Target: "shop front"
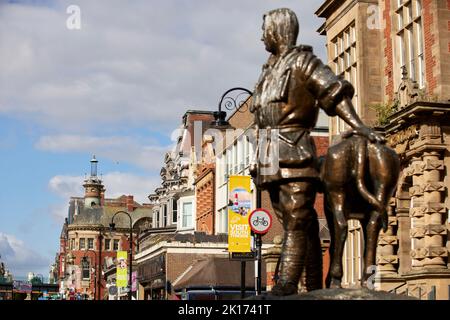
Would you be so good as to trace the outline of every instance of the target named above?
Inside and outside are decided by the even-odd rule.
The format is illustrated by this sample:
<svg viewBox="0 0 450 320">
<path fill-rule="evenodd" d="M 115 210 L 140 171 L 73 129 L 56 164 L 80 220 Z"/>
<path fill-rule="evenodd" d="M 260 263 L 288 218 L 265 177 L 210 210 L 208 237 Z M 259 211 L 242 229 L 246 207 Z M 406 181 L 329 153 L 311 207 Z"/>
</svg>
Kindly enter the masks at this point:
<svg viewBox="0 0 450 320">
<path fill-rule="evenodd" d="M 168 288 L 166 279 L 165 252 L 141 263 L 138 267 L 139 281 L 140 286 L 142 286 L 144 290 L 144 294 L 143 296 L 144 300 L 163 300 L 167 298 Z"/>
</svg>

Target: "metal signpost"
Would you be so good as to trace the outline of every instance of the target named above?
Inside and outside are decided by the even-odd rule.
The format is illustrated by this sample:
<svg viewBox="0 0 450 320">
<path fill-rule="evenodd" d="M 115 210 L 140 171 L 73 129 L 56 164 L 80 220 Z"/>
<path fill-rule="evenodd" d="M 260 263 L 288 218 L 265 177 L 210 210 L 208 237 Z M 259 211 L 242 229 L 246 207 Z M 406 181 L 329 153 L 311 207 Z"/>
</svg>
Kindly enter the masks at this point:
<svg viewBox="0 0 450 320">
<path fill-rule="evenodd" d="M 262 249 L 262 236 L 268 232 L 272 225 L 272 216 L 267 210 L 263 209 L 256 209 L 250 214 L 249 219 L 249 224 L 252 230 L 255 235 L 256 255 L 255 268 L 255 279 L 256 295 L 261 295 L 261 271 Z"/>
</svg>

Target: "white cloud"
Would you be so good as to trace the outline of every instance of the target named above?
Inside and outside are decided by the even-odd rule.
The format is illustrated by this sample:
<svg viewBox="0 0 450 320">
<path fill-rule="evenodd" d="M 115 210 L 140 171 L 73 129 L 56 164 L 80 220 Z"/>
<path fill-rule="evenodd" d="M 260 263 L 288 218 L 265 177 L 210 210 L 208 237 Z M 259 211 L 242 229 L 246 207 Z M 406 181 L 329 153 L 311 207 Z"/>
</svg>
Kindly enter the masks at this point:
<svg viewBox="0 0 450 320">
<path fill-rule="evenodd" d="M 118 197 L 122 195 L 133 195 L 135 200 L 140 203 L 149 203 L 148 195 L 153 192 L 160 182 L 160 177 L 142 177 L 126 173 L 116 172 L 111 172 L 103 176 L 105 185 L 107 189 L 106 192 L 106 196 L 112 198 Z"/>
<path fill-rule="evenodd" d="M 0 232 L 0 252 L 3 260 L 6 264 L 7 269 L 11 271 L 16 275 L 24 275 L 30 272 L 40 273 L 46 277 L 48 276 L 49 265 L 51 264 L 51 260 L 32 250 L 29 245 L 14 236 Z"/>
<path fill-rule="evenodd" d="M 103 175 L 103 182 L 106 188 L 106 197 L 111 198 L 115 198 L 124 195 L 133 195 L 135 200 L 140 203 L 148 203 L 148 196 L 157 186 L 160 181 L 159 177 L 142 177 L 127 173 L 117 172 L 111 172 Z M 69 176 L 59 175 L 52 178 L 49 182 L 49 189 L 57 195 L 66 200 L 73 196 L 83 196 L 83 191 L 82 185 L 83 183 L 84 177 L 80 176 Z M 64 207 L 55 205 L 51 213 L 57 220 L 67 216 L 67 205 L 65 205 L 65 212 L 63 211 Z"/>
<path fill-rule="evenodd" d="M 99 157 L 107 158 L 114 162 L 125 162 L 130 163 L 151 171 L 159 170 L 162 164 L 164 153 L 171 149 L 169 147 L 165 147 L 154 145 L 149 145 L 141 144 L 136 139 L 129 137 L 122 137 L 118 136 L 106 137 L 84 136 L 78 135 L 57 135 L 55 136 L 44 136 L 39 139 L 35 145 L 36 148 L 46 151 L 59 152 L 75 152 L 92 153 Z"/>
<path fill-rule="evenodd" d="M 316 32 L 322 21 L 312 14 L 324 0 L 303 1 L 293 0 L 256 0 L 234 1 L 225 0 L 167 1 L 96 1 L 80 0 L 76 3 L 81 9 L 81 30 L 66 29 L 67 8 L 73 1 L 49 1 L 54 7 L 8 4 L 0 4 L 0 112 L 24 118 L 59 131 L 78 133 L 83 130 L 111 131 L 114 125 L 138 126 L 164 130 L 178 123 L 181 116 L 187 108 L 214 109 L 220 96 L 226 89 L 239 85 L 252 89 L 267 55 L 260 41 L 262 14 L 276 7 L 290 7 L 299 15 L 301 27 L 299 42 L 314 44 L 321 56 L 325 58 L 325 39 Z"/>
<path fill-rule="evenodd" d="M 50 190 L 61 197 L 68 199 L 73 196 L 81 196 L 83 193 L 83 186 L 82 188 L 84 177 L 80 176 L 72 176 L 58 175 L 51 178 L 48 185 Z"/>
</svg>

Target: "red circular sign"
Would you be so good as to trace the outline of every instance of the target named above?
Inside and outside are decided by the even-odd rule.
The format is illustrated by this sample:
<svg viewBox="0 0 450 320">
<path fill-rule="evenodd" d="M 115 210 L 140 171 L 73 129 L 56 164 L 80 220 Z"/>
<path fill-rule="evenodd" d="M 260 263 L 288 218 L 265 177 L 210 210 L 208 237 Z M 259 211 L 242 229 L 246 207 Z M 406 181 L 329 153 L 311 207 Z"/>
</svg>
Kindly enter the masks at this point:
<svg viewBox="0 0 450 320">
<path fill-rule="evenodd" d="M 253 232 L 259 234 L 265 234 L 268 232 L 272 225 L 272 217 L 270 213 L 266 210 L 264 209 L 255 209 L 249 216 L 249 224 Z"/>
</svg>

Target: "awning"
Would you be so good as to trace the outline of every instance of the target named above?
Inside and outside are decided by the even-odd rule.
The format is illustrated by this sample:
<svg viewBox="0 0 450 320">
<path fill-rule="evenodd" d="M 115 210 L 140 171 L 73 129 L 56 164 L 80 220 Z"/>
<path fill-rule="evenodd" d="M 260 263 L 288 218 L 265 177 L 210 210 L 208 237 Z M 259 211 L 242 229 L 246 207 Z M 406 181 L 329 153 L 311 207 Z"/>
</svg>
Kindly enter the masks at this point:
<svg viewBox="0 0 450 320">
<path fill-rule="evenodd" d="M 191 266 L 185 270 L 189 270 L 180 278 L 175 281 L 172 285 L 175 291 L 180 291 L 184 289 L 195 288 L 240 288 L 241 284 L 241 261 L 232 261 L 228 258 L 214 257 L 208 257 L 210 258 L 195 261 Z M 255 263 L 252 261 L 247 261 L 246 266 L 246 278 L 245 284 L 246 288 L 254 288 L 255 284 Z M 266 285 L 266 278 L 265 263 L 261 262 L 261 276 L 262 280 L 261 282 L 263 289 Z"/>
</svg>

